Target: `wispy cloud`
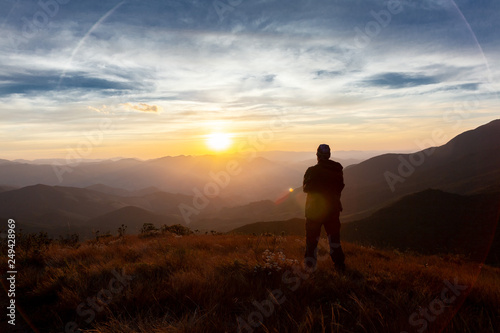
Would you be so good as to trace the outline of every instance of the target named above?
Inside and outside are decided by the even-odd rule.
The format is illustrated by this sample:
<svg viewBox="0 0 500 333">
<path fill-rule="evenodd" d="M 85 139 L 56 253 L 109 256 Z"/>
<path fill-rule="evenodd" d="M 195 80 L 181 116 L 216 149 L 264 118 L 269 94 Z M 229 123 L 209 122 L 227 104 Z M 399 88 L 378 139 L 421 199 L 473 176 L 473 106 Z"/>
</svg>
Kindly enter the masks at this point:
<svg viewBox="0 0 500 333">
<path fill-rule="evenodd" d="M 161 107 L 157 105 L 151 105 L 144 103 L 134 104 L 136 105 L 129 103 L 124 103 L 126 104 L 122 104 L 126 109 L 131 110 L 143 112 L 148 112 L 157 113 L 162 111 Z"/>
<path fill-rule="evenodd" d="M 384 87 L 395 89 L 406 87 L 413 87 L 422 85 L 426 85 L 439 83 L 439 79 L 432 76 L 428 76 L 421 74 L 394 73 L 393 73 L 384 73 L 378 74 L 372 76 L 363 82 L 369 85 Z"/>
</svg>

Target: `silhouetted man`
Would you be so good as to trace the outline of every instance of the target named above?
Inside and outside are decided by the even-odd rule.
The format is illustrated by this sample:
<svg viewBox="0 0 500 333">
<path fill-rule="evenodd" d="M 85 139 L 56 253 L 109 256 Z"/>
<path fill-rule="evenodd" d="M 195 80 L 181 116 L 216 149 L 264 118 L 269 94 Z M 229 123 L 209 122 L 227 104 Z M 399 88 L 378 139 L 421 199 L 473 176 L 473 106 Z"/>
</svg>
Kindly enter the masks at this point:
<svg viewBox="0 0 500 333">
<path fill-rule="evenodd" d="M 336 268 L 342 271 L 345 270 L 345 257 L 340 244 L 340 222 L 339 217 L 342 207 L 340 199 L 342 191 L 344 187 L 343 174 L 343 168 L 341 164 L 329 159 L 331 155 L 329 146 L 325 144 L 320 144 L 316 153 L 318 163 L 314 166 L 308 168 L 304 176 L 303 185 L 303 190 L 307 195 L 305 211 L 306 221 L 306 244 L 305 263 L 308 268 L 315 269 L 317 258 L 317 246 L 319 239 L 322 225 L 324 225 L 329 241 L 330 251 L 330 255 L 334 263 Z"/>
</svg>

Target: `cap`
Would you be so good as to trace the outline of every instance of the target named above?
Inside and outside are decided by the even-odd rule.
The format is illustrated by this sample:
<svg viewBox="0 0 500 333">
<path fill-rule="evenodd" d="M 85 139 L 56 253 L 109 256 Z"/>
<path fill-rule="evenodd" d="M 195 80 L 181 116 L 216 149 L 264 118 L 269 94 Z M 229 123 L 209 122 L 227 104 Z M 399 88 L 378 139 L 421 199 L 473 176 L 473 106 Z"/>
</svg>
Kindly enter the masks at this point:
<svg viewBox="0 0 500 333">
<path fill-rule="evenodd" d="M 329 159 L 331 155 L 331 153 L 329 145 L 325 144 L 320 144 L 317 149 L 317 153 L 316 154 L 318 158 L 323 159 Z"/>
</svg>

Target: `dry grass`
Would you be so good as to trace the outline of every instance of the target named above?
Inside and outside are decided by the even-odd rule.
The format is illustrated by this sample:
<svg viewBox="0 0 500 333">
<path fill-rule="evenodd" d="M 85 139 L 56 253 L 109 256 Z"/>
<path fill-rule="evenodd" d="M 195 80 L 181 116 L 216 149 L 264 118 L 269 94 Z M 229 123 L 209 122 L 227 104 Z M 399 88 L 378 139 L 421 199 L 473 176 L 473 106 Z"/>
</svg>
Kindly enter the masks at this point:
<svg viewBox="0 0 500 333">
<path fill-rule="evenodd" d="M 318 263 L 318 269 L 310 274 L 288 259 L 271 265 L 262 255 L 266 248 L 289 259 L 301 261 L 305 245 L 304 238 L 291 236 L 281 237 L 210 235 L 176 237 L 171 235 L 146 238 L 128 236 L 84 243 L 78 248 L 66 248 L 53 243 L 40 254 L 19 254 L 18 302 L 30 316 L 32 323 L 41 332 L 64 331 L 67 323 L 72 322 L 86 332 L 237 332 L 239 326 L 243 332 L 322 332 L 497 332 L 500 328 L 500 269 L 479 265 L 453 257 L 422 256 L 363 247 L 347 243 L 343 244 L 348 268 L 345 274 L 336 273 L 329 258 Z M 427 317 L 412 314 L 430 307 L 435 299 L 441 299 L 446 280 L 468 288 L 443 308 L 434 308 L 436 315 L 428 310 Z M 109 288 L 118 273 L 134 277 L 118 292 L 110 294 Z M 104 289 L 112 296 L 103 298 L 104 303 L 97 301 L 94 310 L 87 303 L 101 294 Z M 256 303 L 265 306 L 259 312 Z M 454 296 L 448 290 L 444 296 Z"/>
</svg>

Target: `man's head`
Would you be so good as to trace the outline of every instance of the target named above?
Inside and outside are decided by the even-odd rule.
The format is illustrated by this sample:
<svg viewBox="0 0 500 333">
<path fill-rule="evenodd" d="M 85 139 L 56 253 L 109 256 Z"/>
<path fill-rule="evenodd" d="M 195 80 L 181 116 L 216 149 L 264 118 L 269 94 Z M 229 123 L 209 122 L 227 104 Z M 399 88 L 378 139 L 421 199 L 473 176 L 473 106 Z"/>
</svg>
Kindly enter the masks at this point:
<svg viewBox="0 0 500 333">
<path fill-rule="evenodd" d="M 330 158 L 331 154 L 330 148 L 329 145 L 325 144 L 320 144 L 317 149 L 317 153 L 316 153 L 318 160 L 327 160 Z"/>
</svg>

